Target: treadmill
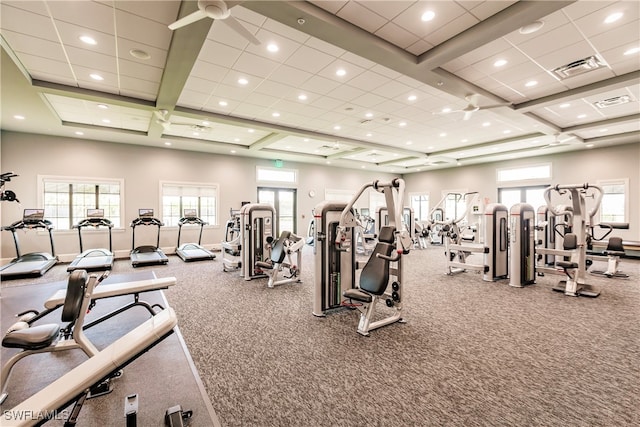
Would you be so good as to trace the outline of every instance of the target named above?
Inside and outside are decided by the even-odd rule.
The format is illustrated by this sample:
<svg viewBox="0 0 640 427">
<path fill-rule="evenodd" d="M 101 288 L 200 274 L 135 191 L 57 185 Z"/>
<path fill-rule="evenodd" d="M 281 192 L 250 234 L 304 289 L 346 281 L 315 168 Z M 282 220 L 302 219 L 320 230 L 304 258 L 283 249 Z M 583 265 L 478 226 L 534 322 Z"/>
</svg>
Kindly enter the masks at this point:
<svg viewBox="0 0 640 427">
<path fill-rule="evenodd" d="M 215 254 L 201 246 L 201 241 L 203 229 L 208 223 L 197 217 L 196 209 L 185 209 L 183 213 L 184 215 L 178 222 L 179 229 L 178 234 L 178 239 L 176 253 L 182 260 L 186 262 L 207 260 L 211 260 L 215 259 Z M 189 225 L 187 224 L 199 225 L 200 229 L 198 243 L 185 243 L 180 246 L 180 238 L 183 225 Z"/>
<path fill-rule="evenodd" d="M 11 231 L 13 236 L 16 250 L 16 257 L 10 263 L 0 267 L 0 279 L 5 279 L 40 276 L 44 274 L 57 263 L 58 259 L 55 254 L 52 232 L 53 228 L 51 221 L 44 219 L 44 209 L 24 209 L 22 219 L 8 226 L 2 227 L 2 230 Z M 20 251 L 17 231 L 23 229 L 46 229 L 49 234 L 49 238 L 51 249 L 51 254 L 44 252 L 38 252 L 23 254 Z"/>
<path fill-rule="evenodd" d="M 113 223 L 104 217 L 104 209 L 87 209 L 87 217 L 74 226 L 78 231 L 79 245 L 81 253 L 75 258 L 67 268 L 68 273 L 78 269 L 82 269 L 88 271 L 103 270 L 109 270 L 113 267 L 114 259 L 114 255 L 112 251 L 112 233 Z M 91 227 L 97 228 L 102 227 L 107 227 L 109 240 L 109 249 L 100 248 L 83 250 L 82 228 Z"/>
<path fill-rule="evenodd" d="M 139 216 L 131 222 L 132 234 L 132 249 L 130 253 L 131 263 L 133 267 L 148 265 L 167 264 L 169 260 L 160 247 L 160 228 L 164 225 L 159 219 L 155 218 L 153 209 L 139 209 Z M 157 242 L 155 246 L 151 245 L 135 246 L 135 229 L 139 226 L 157 226 Z"/>
</svg>

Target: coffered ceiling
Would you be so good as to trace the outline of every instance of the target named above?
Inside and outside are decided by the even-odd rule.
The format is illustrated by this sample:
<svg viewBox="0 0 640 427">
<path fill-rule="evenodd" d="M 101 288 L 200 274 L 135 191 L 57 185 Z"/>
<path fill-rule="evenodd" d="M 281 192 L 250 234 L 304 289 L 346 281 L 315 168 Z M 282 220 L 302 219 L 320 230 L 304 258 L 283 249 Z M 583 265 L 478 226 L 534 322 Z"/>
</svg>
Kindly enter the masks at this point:
<svg viewBox="0 0 640 427">
<path fill-rule="evenodd" d="M 16 1 L 1 0 L 0 7 L 2 54 L 2 129 L 178 149 L 317 163 L 403 173 L 640 141 L 640 1 L 265 1 L 227 2 L 232 17 L 215 19 L 199 14 L 198 1 Z M 167 26 L 193 13 L 194 21 L 173 31 Z M 216 5 L 220 1 L 199 2 Z"/>
</svg>

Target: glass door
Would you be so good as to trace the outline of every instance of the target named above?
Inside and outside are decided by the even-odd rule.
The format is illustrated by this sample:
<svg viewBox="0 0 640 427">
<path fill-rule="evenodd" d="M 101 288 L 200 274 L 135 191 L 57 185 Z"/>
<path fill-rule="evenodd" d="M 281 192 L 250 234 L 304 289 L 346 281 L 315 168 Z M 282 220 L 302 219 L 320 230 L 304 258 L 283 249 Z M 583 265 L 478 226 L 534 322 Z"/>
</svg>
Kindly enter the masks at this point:
<svg viewBox="0 0 640 427">
<path fill-rule="evenodd" d="M 258 187 L 258 203 L 264 203 L 272 205 L 276 211 L 275 231 L 274 236 L 278 236 L 283 231 L 291 231 L 297 234 L 296 230 L 297 224 L 296 218 L 297 218 L 296 212 L 297 208 L 296 203 L 296 189 L 282 188 L 276 188 Z"/>
</svg>

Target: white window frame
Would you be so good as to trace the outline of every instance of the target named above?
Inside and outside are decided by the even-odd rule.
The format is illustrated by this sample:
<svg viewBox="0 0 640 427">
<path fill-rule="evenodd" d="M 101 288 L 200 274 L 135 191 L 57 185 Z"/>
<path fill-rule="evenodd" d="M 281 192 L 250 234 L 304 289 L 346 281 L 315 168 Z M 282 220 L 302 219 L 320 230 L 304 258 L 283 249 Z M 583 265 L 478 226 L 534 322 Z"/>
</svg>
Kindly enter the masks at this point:
<svg viewBox="0 0 640 427">
<path fill-rule="evenodd" d="M 297 185 L 298 179 L 298 169 L 279 168 L 260 166 L 256 166 L 256 183 L 263 184 L 288 185 Z M 261 172 L 285 172 L 293 174 L 293 180 L 283 179 L 265 179 L 260 177 Z"/>
<path fill-rule="evenodd" d="M 496 168 L 496 181 L 500 187 L 507 187 L 510 183 L 515 186 L 543 184 L 550 182 L 553 178 L 553 172 L 552 163 L 548 162 L 544 163 L 539 163 L 503 168 Z M 533 178 L 511 179 L 501 179 L 501 172 L 524 170 L 532 168 L 537 168 L 539 167 L 547 167 L 549 172 L 547 176 L 540 176 Z"/>
<path fill-rule="evenodd" d="M 414 193 L 409 193 L 409 207 L 411 207 L 414 211 L 414 216 L 416 219 L 417 217 L 419 221 L 428 221 L 429 219 L 429 215 L 431 211 L 431 200 L 429 192 L 412 192 Z M 427 219 L 425 220 L 419 219 L 419 216 L 419 215 L 413 205 L 413 198 L 415 197 L 426 197 L 427 199 L 427 210 L 426 215 Z"/>
<path fill-rule="evenodd" d="M 159 209 L 158 218 L 162 220 L 164 217 L 164 187 L 169 186 L 186 187 L 200 189 L 211 189 L 215 191 L 215 223 L 208 222 L 210 223 L 204 227 L 207 228 L 220 228 L 220 185 L 216 183 L 192 182 L 176 181 L 159 181 Z M 172 226 L 167 225 L 166 228 L 172 229 L 173 228 L 178 228 L 178 225 Z M 182 215 L 181 211 L 180 215 Z"/>
<path fill-rule="evenodd" d="M 601 188 L 607 185 L 624 185 L 624 194 L 625 198 L 624 203 L 624 220 L 618 222 L 629 223 L 629 196 L 630 198 L 629 189 L 629 178 L 621 178 L 619 179 L 613 179 L 599 180 L 595 183 Z M 602 206 L 600 206 L 598 216 L 600 222 L 603 222 L 602 215 L 603 217 L 603 211 Z M 603 221 L 606 222 L 611 222 L 609 221 Z"/>
<path fill-rule="evenodd" d="M 119 195 L 120 197 L 120 227 L 113 227 L 113 231 L 123 231 L 126 225 L 125 214 L 125 193 L 124 178 L 88 177 L 67 176 L 51 175 L 37 175 L 37 206 L 44 209 L 44 191 L 45 183 L 78 184 L 87 184 L 94 185 L 98 184 L 119 185 L 120 189 Z M 59 228 L 54 231 L 60 234 L 72 233 L 76 234 L 75 230 L 67 228 Z M 102 230 L 87 230 L 91 232 L 102 232 Z M 76 223 L 84 217 L 72 222 Z"/>
</svg>

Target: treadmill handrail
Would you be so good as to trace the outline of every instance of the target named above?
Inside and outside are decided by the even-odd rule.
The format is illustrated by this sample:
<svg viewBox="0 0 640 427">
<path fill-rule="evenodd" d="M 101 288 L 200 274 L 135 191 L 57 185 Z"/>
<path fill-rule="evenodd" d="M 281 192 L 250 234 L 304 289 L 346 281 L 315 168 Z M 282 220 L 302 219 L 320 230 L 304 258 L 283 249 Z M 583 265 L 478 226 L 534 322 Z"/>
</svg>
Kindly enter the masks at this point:
<svg viewBox="0 0 640 427">
<path fill-rule="evenodd" d="M 202 235 L 204 226 L 209 224 L 198 217 L 182 217 L 178 222 L 179 229 L 178 230 L 178 236 L 177 247 L 180 247 L 180 242 L 182 226 L 188 224 L 199 225 L 200 229 L 198 241 L 198 245 L 202 244 L 201 243 Z"/>
<path fill-rule="evenodd" d="M 36 228 L 43 228 L 49 230 L 54 228 L 53 223 L 47 219 L 37 220 L 22 219 L 15 222 L 10 225 L 2 227 L 2 230 L 11 231 L 27 228 L 31 229 Z"/>
<path fill-rule="evenodd" d="M 92 227 L 97 227 L 104 226 L 110 228 L 114 227 L 113 223 L 109 220 L 105 218 L 86 218 L 82 220 L 77 224 L 73 225 L 73 228 Z"/>
</svg>

